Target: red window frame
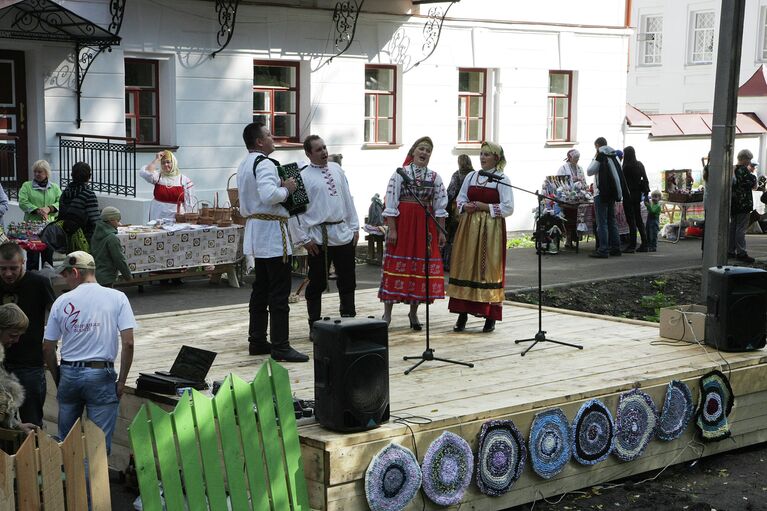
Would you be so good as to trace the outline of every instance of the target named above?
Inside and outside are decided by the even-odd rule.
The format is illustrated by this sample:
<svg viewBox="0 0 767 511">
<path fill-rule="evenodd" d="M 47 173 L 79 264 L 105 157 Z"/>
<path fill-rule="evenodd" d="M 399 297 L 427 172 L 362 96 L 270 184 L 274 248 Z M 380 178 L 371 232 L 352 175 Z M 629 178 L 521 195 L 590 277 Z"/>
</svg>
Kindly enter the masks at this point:
<svg viewBox="0 0 767 511">
<path fill-rule="evenodd" d="M 547 104 L 549 113 L 547 123 L 547 140 L 553 142 L 564 142 L 571 141 L 571 121 L 572 99 L 573 89 L 572 85 L 573 79 L 573 71 L 565 71 L 557 70 L 555 71 L 549 71 L 549 88 Z M 552 75 L 567 75 L 567 94 L 552 93 L 550 89 L 551 79 Z M 567 117 L 557 117 L 557 104 L 562 100 L 567 101 Z M 557 119 L 565 118 L 567 120 L 565 129 L 566 133 L 562 134 L 556 133 Z"/>
<path fill-rule="evenodd" d="M 460 84 L 460 74 L 465 72 L 478 73 L 482 74 L 482 88 L 481 92 L 458 91 L 458 107 L 459 111 L 458 120 L 459 125 L 458 138 L 458 143 L 482 143 L 486 138 L 487 81 L 488 74 L 487 69 L 481 68 L 458 68 Z M 469 133 L 469 123 L 472 119 L 476 119 L 480 121 L 481 130 L 481 135 L 478 140 L 470 139 L 468 135 Z M 481 116 L 471 116 L 471 102 L 470 98 L 475 98 L 480 97 L 482 102 L 481 111 Z M 465 100 L 465 108 L 461 107 L 462 100 Z M 461 128 L 467 136 L 461 136 Z"/>
<path fill-rule="evenodd" d="M 397 96 L 398 92 L 397 67 L 393 65 L 387 65 L 369 64 L 365 66 L 365 71 L 372 69 L 386 69 L 392 71 L 392 87 L 390 91 L 374 90 L 365 89 L 365 105 L 369 96 L 375 96 L 375 107 L 371 116 L 364 116 L 364 121 L 371 121 L 373 126 L 373 140 L 365 140 L 365 143 L 386 144 L 396 144 L 397 138 Z M 392 98 L 392 115 L 384 117 L 378 115 L 379 109 L 379 101 L 381 96 L 388 96 Z M 379 120 L 384 118 L 390 119 L 392 124 L 391 135 L 391 140 L 381 140 L 379 132 Z"/>
<path fill-rule="evenodd" d="M 299 117 L 300 101 L 300 62 L 294 61 L 254 60 L 253 66 L 270 67 L 293 68 L 295 75 L 295 85 L 290 87 L 270 86 L 257 86 L 255 83 L 255 70 L 253 80 L 253 93 L 259 91 L 268 93 L 269 99 L 269 109 L 257 110 L 253 109 L 252 115 L 255 122 L 259 116 L 267 116 L 268 120 L 267 125 L 272 133 L 273 139 L 277 142 L 283 142 L 298 143 L 300 135 Z M 274 127 L 275 117 L 281 115 L 294 115 L 294 136 L 285 136 L 274 134 Z M 286 91 L 295 92 L 295 112 L 275 110 L 275 92 Z"/>
<path fill-rule="evenodd" d="M 148 59 L 124 58 L 124 67 L 130 63 L 143 64 L 148 64 L 153 67 L 154 79 L 154 87 L 138 86 L 125 86 L 125 97 L 127 102 L 130 93 L 134 93 L 133 108 L 133 113 L 129 113 L 126 108 L 125 116 L 126 120 L 133 119 L 135 131 L 135 135 L 128 131 L 126 125 L 126 137 L 131 138 L 135 138 L 138 144 L 151 145 L 160 145 L 160 111 L 159 107 L 160 103 L 159 98 L 159 61 Z M 155 101 L 154 115 L 156 140 L 142 140 L 140 137 L 140 131 L 139 127 L 141 121 L 152 117 L 148 116 L 141 116 L 139 108 L 140 102 L 140 97 L 144 93 L 154 93 Z"/>
</svg>

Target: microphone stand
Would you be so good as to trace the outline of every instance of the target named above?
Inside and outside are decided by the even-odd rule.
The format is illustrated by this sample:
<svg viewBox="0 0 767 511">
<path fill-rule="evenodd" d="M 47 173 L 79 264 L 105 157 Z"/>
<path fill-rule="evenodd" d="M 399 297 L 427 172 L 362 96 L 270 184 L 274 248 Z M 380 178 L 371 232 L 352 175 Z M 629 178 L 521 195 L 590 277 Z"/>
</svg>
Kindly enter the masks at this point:
<svg viewBox="0 0 767 511">
<path fill-rule="evenodd" d="M 542 195 L 538 191 L 534 192 L 512 185 L 507 185 L 513 188 L 532 195 L 536 195 L 538 202 L 538 213 L 536 217 L 535 234 L 535 243 L 537 255 L 538 271 L 538 332 L 531 338 L 514 340 L 516 344 L 527 342 L 533 342 L 520 355 L 525 356 L 532 348 L 540 342 L 549 342 L 582 350 L 583 346 L 555 340 L 546 337 L 546 332 L 542 328 L 542 265 L 543 241 L 544 233 L 541 228 L 540 219 L 542 212 L 543 199 L 548 199 L 561 204 L 563 201 Z"/>
<path fill-rule="evenodd" d="M 404 356 L 402 360 L 417 360 L 419 361 L 403 372 L 407 375 L 425 362 L 430 361 L 437 361 L 465 366 L 473 368 L 475 364 L 442 358 L 434 357 L 434 351 L 430 346 L 430 319 L 429 310 L 430 306 L 429 295 L 430 289 L 429 285 L 431 245 L 431 236 L 429 230 L 429 220 L 433 221 L 438 231 L 446 235 L 447 233 L 446 229 L 439 224 L 433 214 L 425 203 L 418 197 L 413 187 L 413 183 L 408 176 L 402 175 L 405 186 L 410 192 L 415 201 L 420 205 L 424 212 L 425 224 L 425 254 L 424 258 L 425 270 L 426 296 L 426 346 L 424 351 L 421 355 L 413 356 Z"/>
</svg>

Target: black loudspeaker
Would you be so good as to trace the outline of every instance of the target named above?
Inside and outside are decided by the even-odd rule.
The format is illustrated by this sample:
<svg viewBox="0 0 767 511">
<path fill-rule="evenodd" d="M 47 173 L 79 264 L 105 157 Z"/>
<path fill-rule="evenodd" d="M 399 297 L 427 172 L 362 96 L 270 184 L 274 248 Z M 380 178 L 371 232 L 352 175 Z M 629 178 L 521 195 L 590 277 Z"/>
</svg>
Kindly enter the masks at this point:
<svg viewBox="0 0 767 511">
<path fill-rule="evenodd" d="M 753 268 L 732 266 L 721 266 L 709 269 L 708 280 L 707 312 L 705 331 L 705 343 L 720 350 L 729 351 L 748 351 L 763 348 L 766 342 L 767 302 L 767 271 Z"/>
<path fill-rule="evenodd" d="M 314 346 L 315 416 L 319 423 L 329 429 L 345 432 L 361 431 L 375 428 L 389 419 L 388 326 L 383 320 L 350 318 L 334 319 L 325 318 L 314 323 L 312 335 Z"/>
</svg>

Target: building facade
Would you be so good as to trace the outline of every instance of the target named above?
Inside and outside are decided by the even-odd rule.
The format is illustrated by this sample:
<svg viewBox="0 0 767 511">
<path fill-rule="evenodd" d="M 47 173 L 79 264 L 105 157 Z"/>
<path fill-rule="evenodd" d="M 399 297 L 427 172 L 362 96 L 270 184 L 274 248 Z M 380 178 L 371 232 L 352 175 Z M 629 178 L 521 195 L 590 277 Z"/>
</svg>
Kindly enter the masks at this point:
<svg viewBox="0 0 767 511">
<path fill-rule="evenodd" d="M 108 31 L 113 17 L 110 4 L 124 4 L 118 43 L 92 60 L 79 90 L 72 41 L 8 37 L 3 20 L 11 6 L 0 11 L 0 62 L 15 75 L 15 86 L 7 80 L 0 85 L 7 95 L 2 144 L 16 143 L 16 176 L 7 164 L 0 179 L 7 185 L 30 178 L 29 164 L 46 158 L 64 179 L 70 162 L 62 133 L 84 136 L 136 138 L 135 163 L 129 162 L 116 178 L 109 163 L 99 178 L 117 182 L 100 190 L 100 205 L 118 205 L 126 222 L 146 222 L 152 189 L 134 175 L 161 148 L 175 148 L 181 170 L 195 181 L 198 198 L 211 203 L 217 192 L 224 201 L 226 182 L 246 153 L 241 138 L 243 126 L 257 118 L 267 121 L 278 141 L 275 157 L 284 163 L 306 159 L 299 144 L 309 133 L 323 136 L 331 153 L 340 153 L 361 220 L 366 215 L 371 196 L 384 193 L 388 180 L 416 138 L 428 134 L 436 142 L 431 164 L 447 182 L 457 167 L 457 156 L 466 152 L 477 167 L 480 141 L 493 139 L 505 148 L 512 184 L 535 191 L 545 176 L 555 173 L 568 149 L 578 146 L 588 160 L 596 137 L 604 136 L 617 147 L 622 143 L 626 96 L 625 62 L 631 31 L 626 28 L 626 3 L 609 0 L 586 0 L 577 3 L 555 0 L 526 4 L 501 0 L 462 0 L 458 2 L 420 3 L 409 0 L 367 0 L 359 14 L 353 11 L 358 2 L 322 0 L 228 2 L 237 6 L 236 19 L 222 22 L 213 0 L 129 0 L 117 2 L 47 0 Z M 516 191 L 516 210 L 508 229 L 532 229 L 533 196 Z M 32 8 L 41 0 L 22 0 L 15 3 Z M 26 126 L 22 137 L 18 137 L 21 118 Z M 120 184 L 132 178 L 136 188 Z"/>
</svg>

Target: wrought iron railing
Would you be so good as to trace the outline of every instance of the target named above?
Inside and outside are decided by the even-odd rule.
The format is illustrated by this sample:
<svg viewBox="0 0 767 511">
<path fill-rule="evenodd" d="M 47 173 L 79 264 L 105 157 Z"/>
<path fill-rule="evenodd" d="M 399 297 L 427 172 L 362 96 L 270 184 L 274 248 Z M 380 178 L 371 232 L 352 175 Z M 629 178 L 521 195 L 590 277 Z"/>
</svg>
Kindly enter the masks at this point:
<svg viewBox="0 0 767 511">
<path fill-rule="evenodd" d="M 83 161 L 89 164 L 92 168 L 91 185 L 92 191 L 113 195 L 136 197 L 136 140 L 132 138 L 58 133 L 59 141 L 59 156 L 60 180 L 62 189 L 71 182 L 71 169 L 76 162 Z"/>
<path fill-rule="evenodd" d="M 10 199 L 14 200 L 18 198 L 18 191 L 24 180 L 20 176 L 20 169 L 18 169 L 18 160 L 17 151 L 18 137 L 12 136 L 0 135 L 0 184 Z"/>
</svg>

